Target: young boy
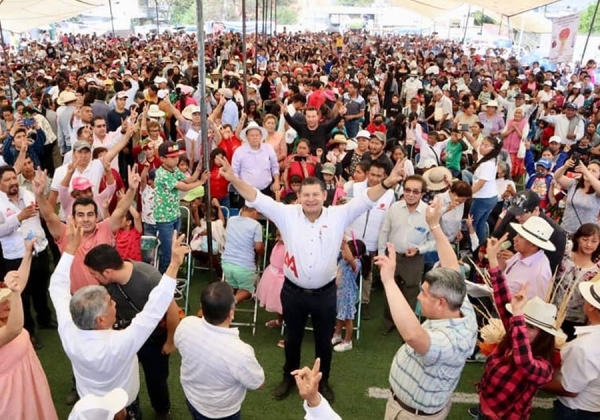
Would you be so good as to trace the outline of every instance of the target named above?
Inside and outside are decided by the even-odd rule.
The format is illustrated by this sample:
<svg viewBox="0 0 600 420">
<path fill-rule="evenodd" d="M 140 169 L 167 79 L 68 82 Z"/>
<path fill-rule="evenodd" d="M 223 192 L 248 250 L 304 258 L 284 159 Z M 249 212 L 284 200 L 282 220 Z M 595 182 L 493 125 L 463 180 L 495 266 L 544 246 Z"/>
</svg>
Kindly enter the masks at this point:
<svg viewBox="0 0 600 420">
<path fill-rule="evenodd" d="M 153 213 L 155 220 L 158 236 L 161 246 L 159 269 L 163 274 L 171 260 L 172 232 L 179 229 L 180 210 L 179 205 L 179 191 L 188 191 L 205 183 L 209 176 L 208 172 L 203 173 L 200 181 L 201 167 L 200 164 L 189 178 L 177 167 L 179 156 L 187 153 L 174 142 L 163 142 L 158 149 L 162 164 L 156 171 L 155 182 L 155 205 Z"/>
<path fill-rule="evenodd" d="M 325 185 L 325 189 L 327 193 L 327 198 L 323 206 L 329 206 L 332 204 L 335 193 L 336 187 L 336 181 L 335 177 L 336 169 L 335 165 L 327 161 L 322 167 L 321 171 L 321 177 Z"/>
<path fill-rule="evenodd" d="M 552 171 L 551 173 L 552 164 L 551 160 L 543 158 L 533 164 L 532 160 L 526 160 L 526 169 L 529 175 L 529 178 L 526 184 L 526 189 L 534 191 L 540 197 L 540 208 L 545 209 L 549 202 L 548 194 L 551 192 L 551 185 L 553 178 Z"/>
<path fill-rule="evenodd" d="M 451 172 L 453 177 L 458 177 L 461 172 L 461 159 L 464 151 L 468 149 L 467 143 L 463 140 L 463 133 L 456 128 L 451 131 L 450 143 L 449 141 L 447 145 L 445 151 L 445 165 Z"/>
<path fill-rule="evenodd" d="M 151 236 L 156 236 L 157 232 L 154 216 L 153 214 L 154 210 L 154 182 L 156 174 L 156 169 L 149 170 L 150 165 L 146 164 L 141 174 L 141 182 L 140 187 L 143 230 L 144 235 Z"/>
</svg>

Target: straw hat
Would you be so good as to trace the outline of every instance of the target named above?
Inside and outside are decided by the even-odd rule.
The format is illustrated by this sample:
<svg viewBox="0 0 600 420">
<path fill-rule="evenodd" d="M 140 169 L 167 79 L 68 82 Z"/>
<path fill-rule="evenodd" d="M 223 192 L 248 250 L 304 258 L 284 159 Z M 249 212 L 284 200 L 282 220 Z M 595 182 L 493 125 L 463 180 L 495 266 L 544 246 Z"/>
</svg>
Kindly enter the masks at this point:
<svg viewBox="0 0 600 420">
<path fill-rule="evenodd" d="M 165 113 L 161 110 L 157 104 L 151 104 L 148 110 L 147 116 L 155 118 L 160 118 L 165 116 Z"/>
<path fill-rule="evenodd" d="M 182 116 L 188 120 L 192 120 L 192 117 L 194 113 L 201 113 L 201 110 L 199 106 L 195 105 L 191 104 L 193 105 L 189 105 L 181 112 Z"/>
<path fill-rule="evenodd" d="M 63 105 L 77 100 L 76 94 L 71 91 L 66 91 L 66 90 L 61 92 L 57 100 L 58 105 Z"/>
<path fill-rule="evenodd" d="M 268 135 L 268 134 L 267 130 L 263 127 L 259 126 L 256 122 L 252 121 L 247 125 L 247 127 L 241 131 L 239 137 L 243 142 L 247 142 L 247 135 L 248 131 L 256 129 L 260 131 L 261 133 L 261 142 L 265 141 Z"/>
<path fill-rule="evenodd" d="M 549 240 L 554 231 L 553 227 L 545 220 L 540 217 L 532 216 L 524 224 L 514 223 L 510 223 L 510 226 L 523 238 L 539 248 L 549 251 L 555 251 L 556 249 L 555 245 Z"/>
<path fill-rule="evenodd" d="M 7 300 L 11 297 L 12 291 L 8 288 L 0 288 L 0 303 L 1 303 L 6 300 Z"/>
<path fill-rule="evenodd" d="M 423 179 L 427 182 L 427 191 L 438 191 L 443 190 L 448 188 L 448 182 L 451 182 L 453 178 L 451 171 L 447 168 L 443 166 L 438 166 L 427 170 L 423 175 Z"/>
<path fill-rule="evenodd" d="M 566 335 L 560 330 L 556 328 L 557 308 L 555 305 L 544 302 L 540 297 L 536 296 L 526 303 L 524 309 L 525 322 L 536 327 L 556 337 L 566 337 Z M 511 304 L 507 302 L 506 308 L 512 315 L 513 309 Z"/>
<path fill-rule="evenodd" d="M 333 138 L 329 141 L 328 145 L 331 146 L 335 144 L 347 144 L 348 141 L 345 135 L 341 132 L 338 132 L 334 134 Z"/>
<path fill-rule="evenodd" d="M 115 388 L 107 394 L 103 396 L 98 396 L 90 394 L 83 397 L 74 405 L 73 410 L 69 419 L 78 420 L 107 419 L 113 419 L 115 415 L 126 407 L 128 400 L 128 394 L 121 388 Z"/>
</svg>

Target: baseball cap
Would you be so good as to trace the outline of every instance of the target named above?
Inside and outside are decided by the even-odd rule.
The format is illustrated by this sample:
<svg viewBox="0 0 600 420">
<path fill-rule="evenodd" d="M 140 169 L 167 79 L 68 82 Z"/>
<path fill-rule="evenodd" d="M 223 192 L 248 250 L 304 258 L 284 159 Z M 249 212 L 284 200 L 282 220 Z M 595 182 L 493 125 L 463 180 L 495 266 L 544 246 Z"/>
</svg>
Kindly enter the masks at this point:
<svg viewBox="0 0 600 420">
<path fill-rule="evenodd" d="M 383 143 L 386 143 L 386 137 L 384 133 L 380 132 L 374 132 L 374 133 L 370 135 L 370 139 L 375 138 Z"/>
<path fill-rule="evenodd" d="M 176 157 L 186 153 L 186 152 L 179 147 L 179 145 L 174 142 L 168 141 L 169 142 L 164 142 L 159 146 L 158 151 L 160 157 Z"/>
<path fill-rule="evenodd" d="M 356 139 L 361 138 L 365 138 L 369 139 L 371 137 L 371 133 L 369 131 L 365 130 L 361 130 L 357 133 L 356 138 Z"/>
<path fill-rule="evenodd" d="M 73 145 L 73 150 L 76 151 L 80 151 L 87 148 L 87 149 L 91 150 L 91 146 L 88 142 L 80 140 L 77 140 Z"/>
<path fill-rule="evenodd" d="M 233 97 L 233 93 L 231 89 L 227 88 L 226 88 L 222 90 L 222 95 L 223 93 L 224 98 L 228 99 L 232 99 Z"/>
<path fill-rule="evenodd" d="M 578 108 L 576 104 L 570 102 L 566 104 L 565 105 L 565 109 L 577 110 Z"/>
<path fill-rule="evenodd" d="M 540 199 L 537 193 L 530 190 L 522 190 L 515 195 L 511 200 L 511 204 L 508 211 L 515 215 L 521 215 L 528 212 L 532 212 L 534 209 L 540 205 Z"/>
<path fill-rule="evenodd" d="M 552 162 L 548 159 L 542 158 L 535 163 L 535 166 L 541 166 L 548 170 L 551 169 L 552 165 Z"/>
<path fill-rule="evenodd" d="M 549 143 L 555 142 L 556 143 L 561 143 L 561 139 L 560 137 L 555 135 L 556 136 L 551 136 L 549 140 Z"/>
<path fill-rule="evenodd" d="M 124 98 L 128 98 L 128 95 L 126 91 L 121 91 L 119 92 L 118 92 L 116 96 L 117 96 L 118 99 Z"/>
<path fill-rule="evenodd" d="M 334 164 L 329 162 L 328 162 L 324 164 L 322 169 L 321 172 L 323 174 L 335 175 L 336 171 L 336 168 Z"/>
</svg>

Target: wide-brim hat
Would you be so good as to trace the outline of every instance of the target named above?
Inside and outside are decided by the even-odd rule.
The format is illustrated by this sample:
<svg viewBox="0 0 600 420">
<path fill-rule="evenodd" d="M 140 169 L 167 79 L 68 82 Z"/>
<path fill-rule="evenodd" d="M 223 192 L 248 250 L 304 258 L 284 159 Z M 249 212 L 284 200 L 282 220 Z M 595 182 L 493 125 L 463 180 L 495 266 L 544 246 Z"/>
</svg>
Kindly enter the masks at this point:
<svg viewBox="0 0 600 420">
<path fill-rule="evenodd" d="M 438 166 L 427 170 L 423 175 L 423 178 L 426 182 L 428 191 L 438 191 L 443 190 L 448 188 L 448 182 L 451 182 L 453 177 L 451 171 L 447 168 L 443 166 Z"/>
<path fill-rule="evenodd" d="M 155 118 L 161 118 L 165 116 L 165 113 L 161 110 L 157 104 L 152 104 L 151 106 L 150 104 L 148 111 L 147 116 Z"/>
<path fill-rule="evenodd" d="M 581 294 L 586 301 L 591 305 L 600 310 L 600 281 L 588 281 L 579 283 L 578 287 Z M 2 289 L 0 289 L 0 296 L 1 296 Z M 2 300 L 0 297 L 0 302 Z"/>
<path fill-rule="evenodd" d="M 10 299 L 12 292 L 9 288 L 0 288 L 0 303 L 8 299 Z"/>
<path fill-rule="evenodd" d="M 191 104 L 193 105 L 189 105 L 181 112 L 182 116 L 188 120 L 192 120 L 192 117 L 194 113 L 201 113 L 201 110 L 199 106 L 195 105 Z"/>
<path fill-rule="evenodd" d="M 354 140 L 353 139 L 349 139 L 347 142 L 346 151 L 354 150 L 358 147 L 358 143 Z"/>
<path fill-rule="evenodd" d="M 65 91 L 61 92 L 57 100 L 58 105 L 63 105 L 77 100 L 77 98 L 74 92 L 70 91 Z"/>
<path fill-rule="evenodd" d="M 103 396 L 98 396 L 91 394 L 89 394 L 83 397 L 74 405 L 71 418 L 75 420 L 86 420 L 98 418 L 101 416 L 107 419 L 113 419 L 115 415 L 126 407 L 129 398 L 127 392 L 121 388 L 116 388 Z"/>
<path fill-rule="evenodd" d="M 524 309 L 524 315 L 526 323 L 536 327 L 556 337 L 566 338 L 566 334 L 561 330 L 556 327 L 557 306 L 544 302 L 540 297 L 536 296 L 526 303 Z M 508 311 L 512 314 L 513 310 L 511 303 L 507 303 L 505 306 Z"/>
<path fill-rule="evenodd" d="M 240 132 L 240 133 L 239 137 L 242 141 L 247 142 L 247 133 L 251 130 L 258 129 L 261 133 L 261 142 L 265 141 L 268 135 L 268 134 L 267 130 L 263 127 L 259 126 L 256 122 L 252 121 Z"/>
<path fill-rule="evenodd" d="M 510 223 L 510 225 L 521 237 L 540 248 L 549 251 L 555 251 L 556 249 L 555 245 L 550 241 L 553 231 L 553 227 L 545 220 L 540 217 L 534 216 L 529 218 L 524 224 L 514 223 Z"/>
<path fill-rule="evenodd" d="M 328 143 L 330 146 L 336 144 L 347 144 L 348 140 L 344 134 L 340 132 L 336 133 L 335 133 L 332 139 Z"/>
</svg>

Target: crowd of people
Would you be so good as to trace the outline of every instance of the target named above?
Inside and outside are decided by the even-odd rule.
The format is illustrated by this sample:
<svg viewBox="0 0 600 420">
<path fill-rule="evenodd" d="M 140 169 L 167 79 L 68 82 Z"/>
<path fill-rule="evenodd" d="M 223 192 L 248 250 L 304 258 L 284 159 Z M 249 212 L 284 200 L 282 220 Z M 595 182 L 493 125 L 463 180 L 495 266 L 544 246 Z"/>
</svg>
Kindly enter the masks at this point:
<svg viewBox="0 0 600 420">
<path fill-rule="evenodd" d="M 9 62 L 0 65 L 0 142 L 0 239 L 3 271 L 0 300 L 0 418 L 57 420 L 46 376 L 35 352 L 43 346 L 36 329 L 56 329 L 72 368 L 73 386 L 66 403 L 74 405 L 70 419 L 141 419 L 139 362 L 143 369 L 150 402 L 158 419 L 172 419 L 169 385 L 170 353 L 180 351 L 181 384 L 192 419 L 239 420 L 246 391 L 262 388 L 266 376 L 253 350 L 232 326 L 237 304 L 255 298 L 276 317 L 265 326 L 285 329 L 283 377 L 272 394 L 279 401 L 298 388 L 308 420 L 340 419 L 331 406 L 336 397 L 330 383 L 333 352 L 351 352 L 357 307 L 365 322 L 379 312 L 384 336 L 397 331 L 404 341 L 391 362 L 385 419 L 444 419 L 450 414 L 452 396 L 467 362 L 485 362 L 478 388 L 479 404 L 468 410 L 477 419 L 522 420 L 531 416 L 533 398 L 540 389 L 555 394 L 554 419 L 600 419 L 600 226 L 600 85 L 596 85 L 594 59 L 576 67 L 560 63 L 555 70 L 522 63 L 506 49 L 471 47 L 434 36 L 379 36 L 352 30 L 345 34 L 280 33 L 272 36 L 223 34 L 206 42 L 206 92 L 200 92 L 196 38 L 182 32 L 118 38 L 65 34 L 56 41 L 28 41 L 6 51 Z M 185 316 L 177 301 L 182 289 L 178 274 L 186 257 L 210 263 L 219 279 L 202 290 L 198 316 Z M 300 350 L 310 314 L 315 342 L 315 366 L 302 368 Z M 142 242 L 157 237 L 160 247 L 156 263 L 144 255 Z M 380 283 L 386 296 L 384 308 L 370 304 L 374 283 Z M 263 234 L 263 218 L 276 227 L 275 240 Z M 268 268 L 258 263 L 267 253 Z"/>
</svg>

